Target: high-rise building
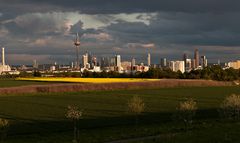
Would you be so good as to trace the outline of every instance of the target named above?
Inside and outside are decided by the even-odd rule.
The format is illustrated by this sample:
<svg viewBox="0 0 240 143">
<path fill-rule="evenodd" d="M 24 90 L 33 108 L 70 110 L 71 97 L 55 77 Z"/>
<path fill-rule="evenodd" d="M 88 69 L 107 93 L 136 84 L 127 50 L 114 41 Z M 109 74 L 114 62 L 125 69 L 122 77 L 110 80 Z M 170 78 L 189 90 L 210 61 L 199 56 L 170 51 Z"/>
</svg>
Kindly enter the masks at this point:
<svg viewBox="0 0 240 143">
<path fill-rule="evenodd" d="M 115 58 L 115 63 L 117 67 L 121 67 L 121 56 L 120 55 L 116 55 Z"/>
<path fill-rule="evenodd" d="M 191 62 L 191 68 L 193 69 L 197 68 L 196 67 L 195 63 L 196 65 L 195 59 L 192 59 Z"/>
<path fill-rule="evenodd" d="M 185 62 L 185 71 L 191 71 L 192 67 L 192 59 L 188 59 L 188 57 Z"/>
<path fill-rule="evenodd" d="M 33 67 L 34 69 L 38 69 L 38 64 L 36 59 L 34 60 L 33 61 Z"/>
<path fill-rule="evenodd" d="M 207 66 L 207 61 L 206 56 L 201 56 L 201 62 L 202 68 L 208 67 Z"/>
<path fill-rule="evenodd" d="M 185 71 L 185 66 L 184 61 L 170 61 L 170 69 L 172 69 L 172 71 L 177 72 L 177 71 L 181 71 L 183 74 Z"/>
<path fill-rule="evenodd" d="M 187 58 L 188 60 L 188 56 L 185 52 L 183 55 L 183 60 L 185 63 Z"/>
<path fill-rule="evenodd" d="M 3 46 L 2 51 L 2 65 L 5 66 L 5 50 Z"/>
<path fill-rule="evenodd" d="M 167 59 L 165 58 L 161 58 L 161 64 L 160 62 L 161 66 L 162 67 L 167 67 Z"/>
<path fill-rule="evenodd" d="M 88 54 L 86 52 L 86 54 L 82 56 L 82 64 L 84 68 L 86 68 L 88 63 Z"/>
<path fill-rule="evenodd" d="M 132 59 L 131 65 L 134 66 L 136 65 L 136 60 L 137 59 L 133 58 Z"/>
<path fill-rule="evenodd" d="M 198 49 L 195 49 L 194 55 L 195 63 L 195 67 L 192 68 L 198 68 L 199 66 L 199 60 L 200 56 L 199 58 L 199 53 Z"/>
<path fill-rule="evenodd" d="M 150 66 L 151 64 L 151 57 L 150 53 L 148 53 L 147 58 L 147 65 Z"/>
<path fill-rule="evenodd" d="M 115 64 L 117 71 L 120 71 L 121 69 L 121 56 L 120 55 L 116 55 L 115 58 Z"/>
</svg>

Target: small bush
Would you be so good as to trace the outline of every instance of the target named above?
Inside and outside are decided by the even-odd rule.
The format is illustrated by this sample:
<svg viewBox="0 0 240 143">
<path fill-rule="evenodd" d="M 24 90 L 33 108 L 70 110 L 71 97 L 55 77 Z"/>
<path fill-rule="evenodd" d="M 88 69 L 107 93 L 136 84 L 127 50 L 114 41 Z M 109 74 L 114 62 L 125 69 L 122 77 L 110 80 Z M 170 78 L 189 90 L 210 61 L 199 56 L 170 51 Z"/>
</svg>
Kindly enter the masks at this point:
<svg viewBox="0 0 240 143">
<path fill-rule="evenodd" d="M 233 94 L 231 95 L 226 97 L 221 105 L 221 112 L 225 118 L 232 119 L 239 119 L 240 117 L 240 95 L 237 95 Z"/>
<path fill-rule="evenodd" d="M 188 129 L 192 124 L 193 120 L 193 118 L 195 115 L 197 108 L 197 102 L 196 102 L 191 98 L 183 102 L 180 102 L 180 103 L 176 109 L 177 109 L 177 119 L 179 119 L 179 120 L 184 122 L 185 128 L 187 131 Z"/>
</svg>

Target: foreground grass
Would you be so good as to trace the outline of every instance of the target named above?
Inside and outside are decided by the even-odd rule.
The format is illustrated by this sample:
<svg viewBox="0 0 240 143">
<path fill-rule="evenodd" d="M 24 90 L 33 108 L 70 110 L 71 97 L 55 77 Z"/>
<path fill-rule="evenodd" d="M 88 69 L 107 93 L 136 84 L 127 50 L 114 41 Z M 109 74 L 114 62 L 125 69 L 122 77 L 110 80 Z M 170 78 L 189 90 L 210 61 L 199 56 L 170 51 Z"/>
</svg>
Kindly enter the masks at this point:
<svg viewBox="0 0 240 143">
<path fill-rule="evenodd" d="M 65 119 L 66 107 L 73 104 L 78 106 L 84 110 L 83 118 L 80 122 L 80 135 L 81 141 L 85 143 L 90 142 L 108 142 L 121 139 L 136 138 L 147 136 L 156 136 L 160 135 L 160 138 L 134 141 L 129 142 L 214 142 L 239 142 L 240 128 L 240 122 L 219 121 L 218 108 L 224 97 L 233 93 L 240 94 L 240 87 L 195 87 L 193 88 L 145 89 L 139 90 L 111 91 L 98 91 L 71 93 L 32 94 L 0 96 L 0 116 L 6 118 L 10 119 L 9 136 L 6 141 L 8 143 L 30 143 L 34 142 L 43 143 L 67 143 L 72 141 L 72 123 Z M 199 110 L 193 127 L 189 132 L 185 132 L 181 123 L 172 121 L 172 116 L 179 102 L 190 97 L 194 98 L 198 103 Z M 140 118 L 138 129 L 136 130 L 134 123 L 134 117 L 127 112 L 127 101 L 136 94 L 146 102 L 146 111 Z"/>
<path fill-rule="evenodd" d="M 118 82 L 116 83 L 123 82 L 140 82 L 155 81 L 159 81 L 159 79 L 148 79 L 132 78 L 69 78 L 53 77 L 43 77 L 37 78 L 39 77 L 35 77 L 33 78 L 17 78 L 17 80 L 22 81 L 37 81 L 54 82 L 63 82 L 80 83 L 113 83 Z"/>
</svg>

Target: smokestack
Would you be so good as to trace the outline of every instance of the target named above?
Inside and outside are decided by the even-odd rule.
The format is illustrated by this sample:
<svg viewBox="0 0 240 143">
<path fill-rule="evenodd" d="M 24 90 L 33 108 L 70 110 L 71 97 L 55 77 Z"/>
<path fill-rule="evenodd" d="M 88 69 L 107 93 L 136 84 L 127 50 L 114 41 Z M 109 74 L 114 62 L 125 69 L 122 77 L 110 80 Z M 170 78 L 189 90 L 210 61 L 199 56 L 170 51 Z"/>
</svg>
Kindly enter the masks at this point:
<svg viewBox="0 0 240 143">
<path fill-rule="evenodd" d="M 3 67 L 5 64 L 5 54 L 4 47 L 2 47 L 2 63 Z"/>
</svg>

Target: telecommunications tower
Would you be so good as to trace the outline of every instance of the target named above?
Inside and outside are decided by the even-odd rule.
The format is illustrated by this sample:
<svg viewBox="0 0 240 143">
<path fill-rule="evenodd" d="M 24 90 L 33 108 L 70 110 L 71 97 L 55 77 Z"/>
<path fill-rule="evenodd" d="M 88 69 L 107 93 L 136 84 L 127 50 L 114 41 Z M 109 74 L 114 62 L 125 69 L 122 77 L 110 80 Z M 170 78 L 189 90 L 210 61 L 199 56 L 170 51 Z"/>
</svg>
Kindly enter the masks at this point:
<svg viewBox="0 0 240 143">
<path fill-rule="evenodd" d="M 74 44 L 76 48 L 76 65 L 75 67 L 78 71 L 80 68 L 79 55 L 80 41 L 80 39 L 78 34 L 77 32 L 76 37 L 74 41 Z"/>
</svg>

